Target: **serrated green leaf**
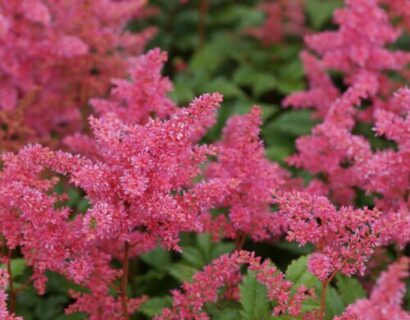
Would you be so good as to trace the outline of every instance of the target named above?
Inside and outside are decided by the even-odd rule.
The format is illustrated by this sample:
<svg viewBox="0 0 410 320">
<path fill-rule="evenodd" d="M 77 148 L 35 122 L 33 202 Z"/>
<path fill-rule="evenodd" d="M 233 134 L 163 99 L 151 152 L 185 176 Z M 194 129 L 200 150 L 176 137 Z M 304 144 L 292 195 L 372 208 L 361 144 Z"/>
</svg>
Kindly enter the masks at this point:
<svg viewBox="0 0 410 320">
<path fill-rule="evenodd" d="M 336 279 L 338 291 L 342 299 L 344 306 L 347 306 L 353 303 L 358 299 L 366 297 L 366 293 L 359 281 L 357 279 L 341 275 L 337 275 Z"/>
<path fill-rule="evenodd" d="M 276 87 L 277 83 L 276 79 L 272 73 L 268 73 L 257 70 L 249 66 L 246 66 L 239 68 L 233 77 L 234 82 L 239 85 L 246 86 L 250 86 L 252 89 L 253 95 L 257 97 L 266 92 Z"/>
<path fill-rule="evenodd" d="M 198 269 L 202 267 L 202 266 L 206 264 L 207 260 L 203 253 L 197 248 L 192 246 L 188 247 L 183 248 L 182 256 L 185 261 L 190 265 Z"/>
<path fill-rule="evenodd" d="M 158 270 L 165 270 L 171 263 L 170 253 L 160 248 L 157 248 L 145 254 L 140 257 L 142 261 L 148 265 L 153 267 L 157 269 Z"/>
<path fill-rule="evenodd" d="M 311 273 L 307 269 L 306 265 L 307 257 L 302 257 L 293 261 L 288 267 L 286 273 L 286 278 L 294 283 L 294 289 L 295 289 L 303 285 L 309 288 L 321 289 L 321 285 L 320 281 Z"/>
<path fill-rule="evenodd" d="M 308 134 L 311 130 L 311 128 L 318 122 L 312 119 L 310 110 L 291 110 L 284 113 L 280 115 L 272 122 L 267 126 L 266 130 L 276 130 L 281 132 L 287 135 L 296 137 Z"/>
<path fill-rule="evenodd" d="M 281 248 L 296 254 L 299 255 L 307 255 L 313 252 L 314 251 L 314 247 L 312 245 L 308 244 L 304 246 L 300 246 L 297 242 L 293 242 L 281 241 L 275 244 L 275 247 Z"/>
<path fill-rule="evenodd" d="M 241 318 L 240 311 L 240 306 L 238 303 L 234 303 L 231 301 L 220 301 L 216 304 L 211 304 L 213 303 L 206 304 L 205 308 L 207 312 L 211 319 L 216 320 L 236 320 Z"/>
<path fill-rule="evenodd" d="M 143 304 L 142 304 L 138 310 L 146 315 L 150 317 L 152 317 L 160 313 L 161 313 L 162 309 L 169 307 L 172 305 L 172 301 L 170 297 L 166 296 L 168 297 L 157 297 L 151 298 L 148 300 Z"/>
<path fill-rule="evenodd" d="M 326 309 L 325 318 L 326 320 L 330 320 L 334 318 L 335 316 L 339 315 L 344 311 L 344 307 L 341 296 L 339 294 L 333 287 L 329 286 L 327 289 L 326 294 Z"/>
<path fill-rule="evenodd" d="M 243 320 L 260 320 L 269 319 L 271 313 L 269 301 L 267 297 L 267 291 L 265 287 L 257 281 L 256 277 L 252 272 L 248 272 L 239 287 L 240 289 L 240 301 L 242 308 L 241 314 Z"/>
<path fill-rule="evenodd" d="M 198 271 L 198 269 L 186 264 L 182 263 L 176 263 L 168 267 L 168 269 L 169 273 L 176 279 L 182 282 L 191 280 L 192 276 Z"/>
<path fill-rule="evenodd" d="M 11 267 L 13 279 L 14 279 L 23 274 L 27 266 L 25 260 L 22 258 L 15 258 L 11 260 Z"/>
<path fill-rule="evenodd" d="M 23 274 L 27 266 L 25 260 L 22 258 L 13 258 L 10 263 L 12 278 L 14 279 Z M 3 269 L 5 269 L 8 267 L 4 264 L 3 263 L 0 267 Z"/>
<path fill-rule="evenodd" d="M 299 258 L 294 260 L 293 260 L 286 270 L 285 278 L 290 281 L 294 284 L 292 291 L 294 292 L 299 287 L 303 285 L 308 288 L 314 289 L 318 295 L 321 289 L 321 283 L 313 274 L 308 271 L 307 264 L 308 256 L 303 256 Z M 302 310 L 305 312 L 312 311 L 319 308 L 319 301 L 316 299 L 309 299 L 304 301 L 302 305 Z"/>
<path fill-rule="evenodd" d="M 230 81 L 224 77 L 219 77 L 211 81 L 206 84 L 203 89 L 204 92 L 218 92 L 222 94 L 225 98 L 246 98 L 246 96 L 244 92 L 235 84 Z"/>
<path fill-rule="evenodd" d="M 316 29 L 320 29 L 327 22 L 331 20 L 333 12 L 337 8 L 342 6 L 344 3 L 340 0 L 310 0 L 306 2 L 306 10 L 312 25 Z"/>
</svg>

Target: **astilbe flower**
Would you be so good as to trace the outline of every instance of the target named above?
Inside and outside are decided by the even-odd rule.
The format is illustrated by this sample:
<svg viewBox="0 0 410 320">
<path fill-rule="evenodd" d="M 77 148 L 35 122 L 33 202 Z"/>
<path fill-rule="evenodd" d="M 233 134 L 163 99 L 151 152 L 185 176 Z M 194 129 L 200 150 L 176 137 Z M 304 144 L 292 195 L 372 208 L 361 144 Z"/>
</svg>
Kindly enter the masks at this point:
<svg viewBox="0 0 410 320">
<path fill-rule="evenodd" d="M 251 28 L 246 31 L 248 34 L 252 35 L 261 40 L 264 45 L 267 46 L 280 43 L 284 40 L 285 36 L 301 36 L 306 32 L 304 8 L 304 0 L 267 0 L 262 2 L 259 8 L 265 15 L 265 20 L 262 26 Z"/>
<path fill-rule="evenodd" d="M 352 135 L 351 130 L 354 124 L 353 116 L 354 108 L 364 99 L 372 95 L 375 91 L 377 87 L 374 81 L 375 79 L 369 74 L 363 74 L 354 85 L 332 103 L 324 121 L 320 124 L 313 128 L 311 135 L 298 138 L 296 142 L 298 153 L 287 159 L 288 163 L 297 167 L 305 169 L 314 174 L 323 176 L 322 182 L 324 182 L 329 194 L 338 202 L 343 203 L 347 203 L 351 202 L 355 194 L 353 187 L 358 185 L 359 176 L 356 173 L 356 164 L 363 162 L 371 155 L 371 148 L 369 143 L 364 137 L 357 135 Z"/>
<path fill-rule="evenodd" d="M 302 91 L 293 93 L 283 100 L 283 106 L 291 106 L 294 108 L 314 108 L 319 118 L 324 118 L 328 111 L 330 105 L 339 97 L 340 93 L 339 91 L 333 83 L 331 78 L 328 74 L 322 62 L 307 51 L 303 51 L 300 55 L 310 87 L 308 91 Z"/>
<path fill-rule="evenodd" d="M 339 29 L 335 31 L 328 31 L 306 36 L 305 40 L 309 48 L 313 50 L 321 56 L 326 67 L 329 68 L 342 71 L 348 77 L 363 69 L 370 71 L 379 72 L 383 70 L 396 70 L 401 68 L 408 58 L 404 52 L 396 51 L 391 51 L 384 47 L 396 40 L 400 34 L 400 30 L 396 29 L 390 24 L 388 15 L 382 8 L 378 6 L 378 0 L 345 0 L 345 7 L 335 11 L 334 16 L 334 22 L 339 25 Z M 367 16 L 363 21 L 363 15 Z"/>
<path fill-rule="evenodd" d="M 410 173 L 409 160 L 410 162 L 410 137 L 408 131 L 410 123 L 409 110 L 410 112 L 410 90 L 407 88 L 402 88 L 394 95 L 390 101 L 390 110 L 378 110 L 375 116 L 376 120 L 375 125 L 376 134 L 383 136 L 396 143 L 396 148 L 389 148 L 375 152 L 357 167 L 357 171 L 360 178 L 360 186 L 370 194 L 377 194 L 378 196 L 375 201 L 376 205 L 384 211 L 386 221 L 390 220 L 391 216 L 400 217 L 403 222 L 402 227 L 395 232 L 395 238 L 402 246 L 410 241 L 410 235 L 409 228 L 410 224 L 409 203 L 409 182 L 408 177 Z"/>
<path fill-rule="evenodd" d="M 147 53 L 133 60 L 132 68 L 128 68 L 131 76 L 131 81 L 117 79 L 112 81 L 115 87 L 111 90 L 111 95 L 109 99 L 92 99 L 91 104 L 99 116 L 109 112 L 113 112 L 117 114 L 120 119 L 128 123 L 145 124 L 149 118 L 154 116 L 162 119 L 174 113 L 176 109 L 175 104 L 166 96 L 172 89 L 172 84 L 168 78 L 161 75 L 162 66 L 167 60 L 167 53 L 162 52 L 158 49 L 153 49 Z"/>
<path fill-rule="evenodd" d="M 114 86 L 111 90 L 110 96 L 106 99 L 100 98 L 91 99 L 90 103 L 98 116 L 102 116 L 108 113 L 114 113 L 123 121 L 130 124 L 145 124 L 150 118 L 155 117 L 159 119 L 163 119 L 168 117 L 176 111 L 176 105 L 166 96 L 172 89 L 172 84 L 168 78 L 161 75 L 162 66 L 167 60 L 167 54 L 157 49 L 152 49 L 147 53 L 138 57 L 133 59 L 133 63 L 128 72 L 131 77 L 130 81 L 117 79 L 112 81 Z M 94 140 L 85 134 L 76 133 L 75 135 L 66 137 L 64 140 L 65 144 L 70 147 L 70 150 L 83 154 L 90 155 L 95 155 L 96 153 Z"/>
<path fill-rule="evenodd" d="M 80 311 L 89 314 L 90 319 L 120 319 L 124 316 L 124 302 L 131 314 L 145 298 L 128 299 L 122 294 L 116 297 L 110 294 L 110 289 L 125 271 L 114 269 L 109 263 L 115 258 L 123 262 L 124 269 L 130 258 L 154 248 L 160 242 L 164 247 L 178 249 L 178 238 L 181 231 L 200 231 L 204 228 L 199 217 L 207 215 L 210 208 L 222 202 L 227 193 L 234 187 L 234 182 L 212 178 L 195 184 L 195 179 L 202 171 L 201 167 L 214 152 L 211 147 L 197 145 L 198 135 L 213 123 L 216 110 L 221 100 L 220 94 L 211 94 L 195 99 L 190 107 L 180 109 L 167 120 L 150 120 L 144 125 L 123 123 L 115 114 L 109 113 L 98 119 L 94 118 L 90 120 L 94 135 L 96 155 L 90 158 L 72 155 L 61 151 L 55 152 L 37 145 L 29 146 L 21 150 L 17 155 L 7 154 L 3 155 L 4 167 L 0 175 L 0 196 L 1 234 L 5 237 L 8 250 L 20 249 L 28 264 L 33 267 L 33 278 L 36 287 L 42 294 L 46 279 L 44 272 L 50 270 L 61 274 L 88 289 L 88 293 L 71 293 L 76 302 L 68 308 L 68 312 Z M 91 206 L 84 215 L 71 212 L 68 208 L 55 206 L 63 199 L 51 192 L 58 180 L 43 178 L 49 170 L 67 177 L 70 182 L 84 191 Z"/>
<path fill-rule="evenodd" d="M 189 108 L 179 109 L 168 121 L 150 120 L 144 125 L 135 125 L 123 123 L 115 114 L 108 114 L 99 119 L 91 118 L 91 125 L 95 137 L 98 158 L 87 160 L 79 170 L 70 172 L 74 184 L 85 191 L 92 207 L 85 216 L 84 228 L 89 230 L 89 238 L 114 239 L 120 243 L 128 240 L 130 233 L 143 229 L 154 238 L 161 239 L 166 247 L 177 249 L 178 233 L 183 230 L 188 231 L 198 230 L 196 223 L 196 216 L 206 212 L 214 200 L 222 200 L 225 187 L 229 190 L 229 183 L 215 179 L 192 185 L 192 180 L 201 173 L 200 164 L 207 160 L 207 156 L 214 153 L 210 147 L 195 145 L 198 133 L 213 123 L 212 118 L 221 99 L 219 94 L 203 96 L 193 101 Z"/>
<path fill-rule="evenodd" d="M 408 127 L 410 123 L 409 110 L 410 112 L 410 90 L 407 88 L 402 88 L 393 96 L 390 102 L 391 110 L 379 110 L 376 114 L 375 131 L 377 135 L 386 137 L 388 139 L 395 142 L 397 149 L 389 148 L 377 151 L 361 166 L 360 170 L 362 174 L 362 184 L 365 190 L 383 195 L 383 197 L 379 203 L 382 207 L 390 208 L 399 207 L 403 202 L 407 203 L 409 183 L 407 176 L 409 172 L 408 162 L 410 155 L 410 136 L 408 132 Z"/>
<path fill-rule="evenodd" d="M 21 317 L 17 317 L 14 315 L 9 313 L 7 309 L 7 298 L 6 289 L 8 285 L 8 276 L 7 272 L 3 269 L 0 269 L 0 318 L 4 320 L 22 320 L 22 318 Z"/>
<path fill-rule="evenodd" d="M 408 32 L 410 31 L 410 4 L 408 1 L 404 0 L 381 0 L 381 1 L 387 8 L 390 15 L 395 19 L 399 18 L 399 26 L 403 28 Z"/>
<path fill-rule="evenodd" d="M 388 15 L 378 4 L 377 0 L 367 0 L 351 1 L 345 0 L 346 7 L 335 12 L 334 19 L 339 26 L 338 30 L 305 36 L 307 45 L 320 56 L 318 60 L 306 52 L 302 56 L 310 83 L 310 89 L 305 92 L 294 93 L 283 102 L 287 106 L 294 106 L 299 108 L 312 107 L 317 110 L 316 115 L 323 118 L 323 122 L 314 128 L 310 136 L 299 138 L 297 142 L 298 153 L 289 159 L 289 163 L 307 170 L 316 175 L 322 175 L 321 181 L 328 189 L 328 194 L 339 203 L 352 203 L 355 192 L 354 187 L 359 186 L 361 178 L 357 170 L 371 155 L 371 144 L 362 136 L 352 134 L 353 129 L 359 121 L 371 121 L 375 116 L 377 110 L 383 110 L 389 107 L 386 100 L 392 92 L 394 86 L 384 73 L 389 70 L 397 71 L 404 68 L 410 56 L 405 52 L 388 50 L 386 46 L 396 40 L 400 33 L 399 29 L 394 29 L 389 22 Z M 340 94 L 326 73 L 329 68 L 342 72 L 344 82 L 349 88 Z M 367 102 L 371 104 L 366 110 L 360 111 L 358 107 Z M 364 21 L 363 14 L 367 17 Z"/>
<path fill-rule="evenodd" d="M 305 108 L 309 107 L 317 110 L 319 115 L 323 118 L 332 110 L 332 106 L 335 100 L 341 96 L 332 82 L 331 78 L 325 73 L 331 70 L 339 71 L 345 84 L 349 87 L 356 87 L 358 82 L 362 85 L 367 85 L 362 81 L 365 79 L 370 90 L 371 94 L 365 98 L 369 100 L 372 105 L 366 110 L 360 113 L 357 109 L 346 118 L 356 117 L 368 121 L 374 109 L 384 107 L 383 98 L 389 97 L 396 87 L 385 74 L 388 71 L 401 71 L 410 60 L 410 56 L 407 52 L 387 49 L 387 46 L 393 43 L 399 37 L 401 30 L 393 27 L 390 22 L 388 14 L 378 5 L 379 0 L 361 0 L 355 1 L 345 0 L 345 7 L 334 11 L 334 22 L 340 27 L 335 31 L 328 31 L 304 36 L 307 47 L 320 57 L 316 58 L 307 52 L 303 52 L 301 56 L 309 82 L 310 90 L 294 93 L 285 99 L 284 105 Z M 364 21 L 363 14 L 367 17 Z"/>
<path fill-rule="evenodd" d="M 79 157 L 69 157 L 65 154 L 60 152 L 56 153 L 39 146 L 28 146 L 20 151 L 17 155 L 9 154 L 3 155 L 4 167 L 0 175 L 0 197 L 1 233 L 8 251 L 19 249 L 27 264 L 33 268 L 31 279 L 40 294 L 45 293 L 45 284 L 47 280 L 45 272 L 49 270 L 60 274 L 72 281 L 90 290 L 89 296 L 92 303 L 85 305 L 84 299 L 78 293 L 72 296 L 78 299 L 78 304 L 71 305 L 68 310 L 80 310 L 89 314 L 91 319 L 101 319 L 99 315 L 103 310 L 108 319 L 121 319 L 121 302 L 110 295 L 110 287 L 113 281 L 118 278 L 119 272 L 110 266 L 111 256 L 99 248 L 99 243 L 87 241 L 87 234 L 83 229 L 83 216 L 71 212 L 66 208 L 58 205 L 62 198 L 51 192 L 57 182 L 55 178 L 45 179 L 44 175 L 49 176 L 48 169 L 51 168 L 63 174 L 83 162 Z M 111 306 L 107 310 L 104 306 Z"/>
<path fill-rule="evenodd" d="M 45 167 L 32 159 L 44 157 L 45 153 L 41 147 L 28 147 L 21 150 L 18 155 L 8 154 L 3 154 L 2 159 L 4 163 L 2 172 L 0 174 L 0 213 L 1 219 L 0 232 L 6 240 L 4 244 L 10 252 L 18 247 L 29 265 L 33 267 L 33 279 L 38 290 L 43 293 L 45 280 L 44 273 L 47 269 L 54 271 L 59 270 L 69 256 L 69 252 L 63 243 L 69 244 L 71 240 L 65 221 L 70 213 L 66 208 L 56 209 L 53 205 L 60 199 L 54 194 L 47 193 L 55 184 L 57 179 L 40 179 Z M 63 240 L 64 235 L 68 236 Z"/>
<path fill-rule="evenodd" d="M 201 271 L 194 275 L 191 282 L 187 282 L 182 285 L 182 290 L 175 290 L 172 292 L 173 298 L 173 304 L 172 308 L 167 308 L 163 310 L 162 314 L 156 317 L 155 320 L 178 319 L 202 319 L 200 320 L 209 319 L 207 313 L 203 310 L 206 303 L 219 301 L 218 290 L 226 286 L 236 285 L 240 278 L 240 269 L 242 265 L 249 265 L 249 270 L 255 272 L 257 280 L 267 288 L 268 299 L 277 303 L 273 311 L 273 315 L 284 314 L 295 316 L 302 316 L 301 306 L 302 302 L 309 297 L 313 297 L 313 293 L 302 286 L 298 288 L 294 294 L 290 294 L 293 286 L 291 282 L 284 279 L 284 274 L 266 260 L 262 264 L 259 257 L 255 257 L 253 253 L 245 251 L 236 251 L 231 254 L 224 255 L 215 260 Z"/>
<path fill-rule="evenodd" d="M 409 273 L 410 261 L 408 257 L 404 257 L 389 266 L 388 270 L 381 275 L 372 291 L 369 299 L 361 299 L 352 304 L 347 309 L 341 316 L 335 318 L 335 320 L 391 320 L 395 319 L 400 320 L 406 320 L 410 319 L 410 313 L 402 309 L 401 305 L 405 292 L 406 288 L 404 280 L 409 277 Z"/>
<path fill-rule="evenodd" d="M 108 0 L 86 1 L 79 0 L 67 1 L 32 0 L 14 1 L 0 1 L 0 55 L 2 62 L 0 69 L 0 111 L 2 115 L 3 126 L 7 126 L 11 114 L 18 112 L 22 118 L 18 121 L 30 131 L 31 135 L 5 135 L 2 139 L 10 139 L 16 144 L 48 138 L 51 133 L 77 130 L 81 125 L 81 116 L 79 108 L 84 106 L 90 97 L 100 96 L 106 92 L 111 78 L 125 76 L 128 58 L 141 52 L 146 42 L 152 35 L 152 30 L 147 30 L 139 34 L 133 34 L 124 31 L 128 20 L 137 16 L 145 1 L 129 0 L 118 1 Z"/>
<path fill-rule="evenodd" d="M 261 109 L 255 106 L 247 115 L 238 115 L 231 117 L 223 131 L 222 140 L 216 144 L 216 151 L 217 161 L 210 164 L 207 173 L 208 177 L 226 180 L 235 180 L 237 185 L 221 205 L 229 210 L 229 216 L 228 229 L 222 230 L 229 234 L 229 227 L 233 227 L 234 235 L 249 236 L 255 240 L 266 240 L 281 233 L 280 224 L 277 220 L 278 218 L 271 210 L 272 199 L 271 194 L 273 189 L 286 188 L 291 183 L 289 174 L 277 164 L 266 160 L 263 143 L 259 137 L 261 121 Z"/>
<path fill-rule="evenodd" d="M 394 232 L 396 226 L 400 221 L 390 221 L 389 229 L 385 227 L 384 221 L 380 219 L 381 211 L 366 209 L 354 209 L 350 207 L 341 207 L 338 211 L 327 198 L 299 192 L 277 193 L 275 200 L 280 209 L 279 214 L 283 215 L 288 241 L 297 241 L 300 245 L 313 244 L 317 251 L 310 256 L 308 264 L 309 270 L 323 282 L 339 271 L 347 275 L 352 275 L 358 272 L 362 274 L 365 270 L 365 264 L 374 252 L 375 247 L 385 244 Z"/>
</svg>

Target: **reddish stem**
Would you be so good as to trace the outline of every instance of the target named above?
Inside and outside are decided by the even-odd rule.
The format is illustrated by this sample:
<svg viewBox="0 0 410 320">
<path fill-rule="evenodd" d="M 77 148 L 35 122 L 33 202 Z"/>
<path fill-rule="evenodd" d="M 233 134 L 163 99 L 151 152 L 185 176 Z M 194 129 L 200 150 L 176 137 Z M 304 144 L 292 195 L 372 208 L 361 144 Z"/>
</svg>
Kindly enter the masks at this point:
<svg viewBox="0 0 410 320">
<path fill-rule="evenodd" d="M 127 297 L 127 285 L 128 281 L 129 259 L 129 243 L 126 241 L 124 244 L 123 268 L 123 272 L 121 282 L 121 300 L 124 320 L 129 320 L 128 306 Z"/>
<path fill-rule="evenodd" d="M 322 289 L 320 303 L 320 308 L 318 320 L 323 320 L 325 315 L 326 299 L 326 294 L 327 288 L 329 284 L 336 275 L 337 273 L 337 271 L 333 272 L 330 277 L 326 280 L 322 282 Z"/>
<path fill-rule="evenodd" d="M 9 280 L 9 288 L 10 292 L 9 296 L 10 306 L 10 311 L 13 315 L 15 311 L 15 293 L 12 275 L 11 262 L 12 255 L 12 251 L 10 250 L 8 250 L 8 254 L 7 269 Z"/>
<path fill-rule="evenodd" d="M 236 242 L 235 251 L 241 250 L 245 242 L 246 238 L 245 234 L 241 233 L 238 233 L 238 237 Z"/>
<path fill-rule="evenodd" d="M 198 28 L 199 41 L 199 45 L 201 48 L 205 41 L 206 33 L 206 22 L 210 6 L 210 0 L 201 0 L 200 5 L 199 12 L 200 14 Z"/>
</svg>

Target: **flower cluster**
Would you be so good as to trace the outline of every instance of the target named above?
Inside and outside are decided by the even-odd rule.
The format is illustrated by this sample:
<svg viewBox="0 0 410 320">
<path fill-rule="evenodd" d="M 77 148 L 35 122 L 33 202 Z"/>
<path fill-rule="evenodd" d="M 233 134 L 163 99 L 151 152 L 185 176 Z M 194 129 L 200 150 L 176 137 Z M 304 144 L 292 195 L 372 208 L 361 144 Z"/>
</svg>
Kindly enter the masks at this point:
<svg viewBox="0 0 410 320">
<path fill-rule="evenodd" d="M 304 4 L 304 0 L 281 0 L 277 1 L 273 0 L 267 0 L 261 3 L 259 8 L 265 15 L 265 20 L 262 26 L 248 29 L 247 33 L 256 37 L 266 46 L 280 43 L 284 40 L 285 36 L 300 36 L 304 34 L 306 30 L 305 23 Z"/>
<path fill-rule="evenodd" d="M 8 320 L 22 320 L 22 318 L 21 317 L 17 317 L 9 314 L 7 306 L 7 296 L 6 292 L 5 292 L 8 285 L 8 281 L 9 277 L 7 273 L 4 269 L 0 269 L 0 315 L 1 319 Z"/>
<path fill-rule="evenodd" d="M 172 309 L 165 309 L 160 316 L 156 317 L 157 320 L 186 319 L 209 319 L 208 315 L 202 310 L 206 302 L 217 302 L 218 298 L 218 289 L 227 286 L 232 286 L 236 285 L 240 278 L 240 267 L 245 264 L 249 265 L 249 270 L 255 272 L 257 280 L 267 288 L 268 299 L 277 303 L 273 311 L 273 315 L 279 315 L 302 316 L 301 304 L 304 300 L 312 296 L 312 293 L 303 286 L 297 288 L 297 292 L 291 295 L 292 283 L 284 279 L 284 275 L 266 260 L 261 264 L 260 257 L 255 257 L 254 254 L 246 251 L 236 251 L 230 255 L 223 255 L 211 264 L 206 266 L 203 271 L 198 273 L 193 276 L 192 282 L 183 284 L 183 291 L 173 290 L 173 304 Z"/>
<path fill-rule="evenodd" d="M 179 252 L 183 250 L 181 233 L 213 233 L 215 240 L 237 240 L 236 250 L 217 258 L 172 293 L 172 306 L 157 314 L 156 319 L 209 319 L 207 305 L 223 299 L 237 304 L 244 264 L 266 291 L 273 315 L 323 320 L 325 315 L 326 289 L 338 273 L 347 276 L 363 273 L 376 248 L 393 243 L 399 251 L 410 242 L 410 142 L 410 89 L 401 87 L 389 78 L 387 72 L 405 73 L 409 53 L 388 48 L 399 36 L 409 14 L 396 12 L 401 1 L 391 1 L 385 10 L 377 0 L 345 0 L 346 6 L 333 14 L 338 30 L 305 36 L 310 51 L 300 53 L 310 86 L 307 91 L 296 92 L 285 99 L 284 105 L 299 108 L 312 108 L 320 123 L 313 128 L 311 134 L 296 139 L 297 153 L 288 158 L 288 164 L 306 170 L 313 178 L 306 187 L 285 168 L 268 160 L 260 134 L 262 109 L 255 106 L 246 114 L 233 116 L 227 121 L 220 140 L 210 143 L 201 140 L 216 121 L 216 113 L 222 101 L 220 93 L 203 94 L 184 107 L 179 107 L 167 96 L 172 89 L 171 80 L 160 73 L 168 55 L 157 48 L 138 56 L 152 30 L 135 35 L 124 31 L 127 21 L 135 17 L 145 1 L 124 0 L 70 1 L 24 0 L 0 2 L 0 55 L 5 63 L 0 66 L 0 121 L 3 125 L 0 137 L 6 149 L 17 148 L 18 152 L 1 154 L 0 189 L 0 262 L 0 319 L 19 320 L 14 314 L 15 293 L 9 264 L 14 256 L 22 256 L 30 270 L 30 280 L 41 295 L 46 291 L 47 271 L 55 272 L 82 288 L 68 291 L 72 301 L 66 313 L 84 312 L 91 319 L 129 319 L 149 297 L 129 291 L 130 261 L 158 247 Z M 401 308 L 409 265 L 409 258 L 400 258 L 379 278 L 369 298 L 356 300 L 337 319 L 409 319 L 409 313 Z M 284 274 L 267 259 L 263 262 L 254 253 L 241 250 L 245 241 L 272 242 L 281 238 L 314 248 L 307 261 L 306 277 L 322 286 L 319 308 L 306 308 L 306 299 L 315 298 L 314 289 L 286 280 Z M 293 35 L 303 33 L 302 1 L 277 1 L 265 5 L 269 16 L 260 35 L 267 44 L 280 41 L 288 24 Z M 59 186 L 76 188 L 88 203 L 83 212 L 67 206 L 67 194 L 56 192 Z M 16 142 L 39 141 L 49 143 L 53 134 L 64 144 L 65 151 L 32 143 L 21 148 Z M 374 198 L 371 208 L 354 205 L 358 189 Z M 376 149 L 371 138 L 389 140 L 391 144 L 383 149 Z M 357 133 L 360 125 L 374 126 L 374 136 Z M 389 14 L 402 17 L 395 28 L 389 19 Z M 345 86 L 336 84 L 334 71 L 338 71 Z M 91 112 L 86 126 L 81 118 Z M 92 108 L 79 112 L 88 102 Z"/>
<path fill-rule="evenodd" d="M 108 88 L 111 79 L 115 77 L 123 77 L 126 73 L 129 57 L 141 53 L 147 40 L 151 37 L 153 30 L 147 30 L 139 34 L 132 34 L 124 31 L 127 21 L 137 16 L 145 1 L 135 0 L 118 1 L 110 0 L 86 1 L 67 1 L 26 0 L 22 1 L 2 1 L 0 5 L 0 54 L 2 61 L 0 68 L 0 110 L 2 127 L 7 127 L 1 138 L 4 149 L 10 149 L 28 141 L 47 141 L 51 133 L 59 133 L 72 132 L 81 128 L 81 112 L 79 108 L 84 106 L 90 97 L 95 97 L 104 94 Z"/>
<path fill-rule="evenodd" d="M 410 262 L 409 258 L 405 257 L 395 263 L 389 266 L 388 270 L 381 275 L 376 284 L 371 294 L 369 299 L 361 299 L 348 307 L 344 314 L 336 318 L 338 320 L 365 320 L 378 319 L 382 320 L 395 319 L 401 319 L 406 320 L 410 319 L 410 314 L 406 311 L 402 309 L 401 304 L 405 291 L 405 284 L 403 280 L 409 276 L 409 272 Z"/>
<path fill-rule="evenodd" d="M 208 171 L 208 177 L 237 181 L 237 185 L 234 191 L 230 193 L 222 205 L 225 208 L 229 208 L 229 225 L 234 231 L 233 236 L 236 237 L 239 233 L 243 236 L 248 236 L 257 241 L 265 240 L 282 233 L 277 215 L 273 213 L 270 207 L 272 203 L 272 189 L 285 189 L 292 182 L 288 173 L 277 164 L 269 162 L 266 158 L 264 148 L 259 136 L 261 122 L 260 118 L 261 110 L 255 106 L 248 114 L 241 116 L 233 116 L 224 128 L 222 140 L 216 145 L 217 161 L 210 165 Z M 225 233 L 229 236 L 229 229 L 225 228 Z"/>
<path fill-rule="evenodd" d="M 363 0 L 358 1 L 346 1 L 346 7 L 335 12 L 334 19 L 339 26 L 338 30 L 306 36 L 306 42 L 309 48 L 319 55 L 319 59 L 306 52 L 301 55 L 310 84 L 309 91 L 294 93 L 285 99 L 284 105 L 300 108 L 315 108 L 316 115 L 324 120 L 314 128 L 311 135 L 299 138 L 297 142 L 298 153 L 289 159 L 289 163 L 323 178 L 313 180 L 326 186 L 328 196 L 342 204 L 350 203 L 354 200 L 355 188 L 361 188 L 369 192 L 373 191 L 366 187 L 368 173 L 369 161 L 379 154 L 373 154 L 371 145 L 365 137 L 354 133 L 355 127 L 359 124 L 375 121 L 388 111 L 397 109 L 397 99 L 390 99 L 391 94 L 398 87 L 386 75 L 386 71 L 401 71 L 409 60 L 409 54 L 402 51 L 394 51 L 387 49 L 387 45 L 393 43 L 400 34 L 400 29 L 395 29 L 390 23 L 388 15 L 375 0 Z M 341 93 L 330 78 L 329 69 L 341 72 L 347 89 Z M 363 24 L 362 16 L 365 11 L 368 18 Z"/>
<path fill-rule="evenodd" d="M 354 209 L 350 207 L 343 207 L 338 210 L 331 204 L 327 198 L 306 193 L 292 192 L 277 195 L 275 201 L 280 207 L 279 213 L 283 218 L 287 232 L 287 240 L 296 241 L 302 245 L 309 243 L 314 245 L 317 250 L 309 259 L 309 270 L 320 279 L 325 280 L 336 272 L 341 272 L 347 275 L 351 275 L 357 272 L 363 273 L 365 269 L 365 263 L 371 256 L 375 247 L 387 242 L 391 236 L 392 230 L 384 226 L 383 220 L 379 219 L 381 213 L 376 210 L 362 209 Z M 393 227 L 395 222 L 391 221 Z"/>
</svg>

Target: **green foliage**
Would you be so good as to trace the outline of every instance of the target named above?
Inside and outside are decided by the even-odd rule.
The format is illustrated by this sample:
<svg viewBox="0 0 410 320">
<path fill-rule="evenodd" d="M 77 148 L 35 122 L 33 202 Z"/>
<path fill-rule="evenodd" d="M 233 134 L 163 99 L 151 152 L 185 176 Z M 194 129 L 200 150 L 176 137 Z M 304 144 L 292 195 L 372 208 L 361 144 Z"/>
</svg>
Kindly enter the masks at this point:
<svg viewBox="0 0 410 320">
<path fill-rule="evenodd" d="M 240 289 L 240 301 L 242 309 L 241 311 L 242 319 L 245 320 L 265 320 L 270 319 L 272 310 L 271 310 L 268 298 L 267 297 L 267 291 L 265 287 L 258 282 L 253 272 L 249 271 L 243 280 L 239 287 Z"/>
<path fill-rule="evenodd" d="M 353 303 L 358 299 L 366 297 L 366 293 L 360 283 L 357 279 L 340 275 L 337 275 L 336 279 L 337 283 L 337 288 L 343 302 L 344 306 L 347 306 Z"/>
<path fill-rule="evenodd" d="M 348 304 L 347 302 L 357 298 L 364 294 L 363 290 L 358 283 L 348 280 L 354 280 L 344 277 L 338 277 L 338 284 L 336 289 L 332 284 L 328 285 L 326 292 L 326 300 L 325 318 L 330 320 L 337 315 L 341 314 Z M 286 271 L 286 279 L 292 281 L 295 285 L 294 289 L 303 285 L 308 288 L 314 289 L 317 297 L 316 299 L 309 299 L 303 303 L 302 308 L 305 311 L 318 310 L 320 306 L 319 297 L 321 296 L 323 288 L 321 282 L 312 274 L 307 269 L 308 256 L 303 256 L 291 262 Z M 349 290 L 358 290 L 357 292 L 349 294 Z"/>
<path fill-rule="evenodd" d="M 146 301 L 138 310 L 147 316 L 150 317 L 160 314 L 163 308 L 170 307 L 172 302 L 170 297 L 155 297 Z"/>
<path fill-rule="evenodd" d="M 234 243 L 217 242 L 213 242 L 209 234 L 201 234 L 196 236 L 193 244 L 183 247 L 181 258 L 178 262 L 172 264 L 168 266 L 169 273 L 179 281 L 187 281 L 191 279 L 193 274 L 198 271 L 204 266 L 223 254 L 231 252 L 234 248 Z"/>
<path fill-rule="evenodd" d="M 331 20 L 334 10 L 342 6 L 344 2 L 341 0 L 307 0 L 306 3 L 306 10 L 312 25 L 317 30 L 322 28 Z"/>
<path fill-rule="evenodd" d="M 65 315 L 64 310 L 70 302 L 70 298 L 68 297 L 67 293 L 70 288 L 80 289 L 71 283 L 64 279 L 64 278 L 53 273 L 48 273 L 47 275 L 48 279 L 45 296 L 38 295 L 34 288 L 31 286 L 21 292 L 17 297 L 17 308 L 16 310 L 17 314 L 22 316 L 26 320 L 86 320 L 86 315 L 77 313 L 70 315 Z"/>
</svg>

